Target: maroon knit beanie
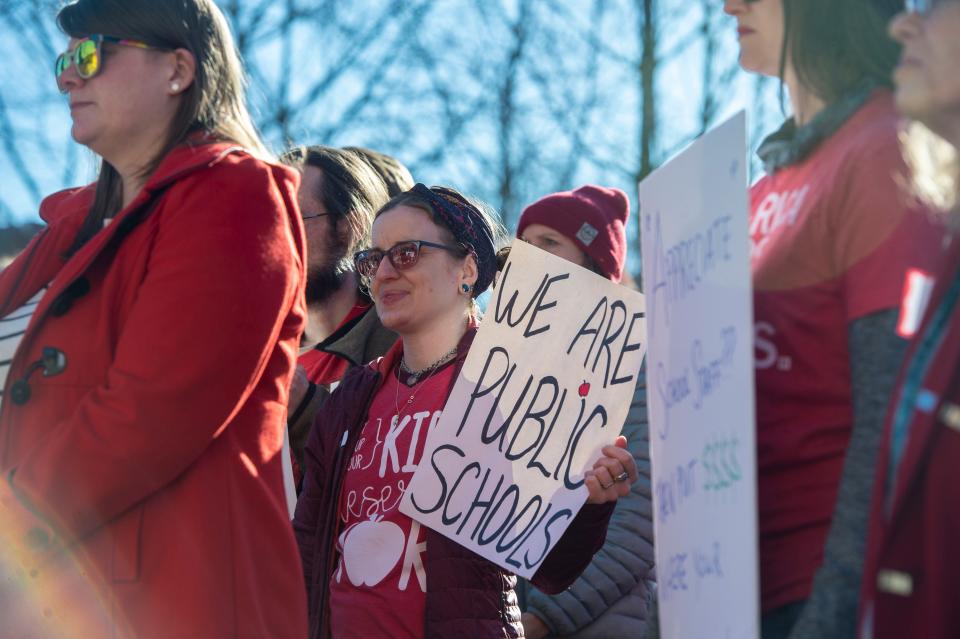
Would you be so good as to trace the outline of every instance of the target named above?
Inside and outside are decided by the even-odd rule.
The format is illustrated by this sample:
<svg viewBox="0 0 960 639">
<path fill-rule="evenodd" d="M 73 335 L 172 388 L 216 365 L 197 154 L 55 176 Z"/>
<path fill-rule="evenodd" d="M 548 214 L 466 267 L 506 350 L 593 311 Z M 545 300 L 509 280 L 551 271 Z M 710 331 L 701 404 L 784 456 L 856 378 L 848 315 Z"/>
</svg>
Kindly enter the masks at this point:
<svg viewBox="0 0 960 639">
<path fill-rule="evenodd" d="M 525 228 L 532 224 L 542 224 L 563 234 L 592 259 L 604 276 L 614 282 L 620 282 L 625 264 L 627 247 L 625 227 L 629 212 L 629 201 L 625 193 L 620 189 L 586 185 L 575 190 L 556 193 L 544 197 L 528 206 L 521 215 L 517 230 L 517 237 L 521 236 Z"/>
</svg>

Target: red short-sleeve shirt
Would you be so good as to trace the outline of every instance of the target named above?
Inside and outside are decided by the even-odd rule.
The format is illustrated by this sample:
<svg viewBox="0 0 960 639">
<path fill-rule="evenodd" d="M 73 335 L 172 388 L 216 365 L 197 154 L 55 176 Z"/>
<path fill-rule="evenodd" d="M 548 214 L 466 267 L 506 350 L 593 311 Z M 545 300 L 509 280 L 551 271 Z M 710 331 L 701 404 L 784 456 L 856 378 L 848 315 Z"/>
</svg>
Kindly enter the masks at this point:
<svg viewBox="0 0 960 639">
<path fill-rule="evenodd" d="M 836 132 L 805 159 L 761 179 L 751 190 L 750 226 L 754 299 L 761 584 L 763 611 L 808 597 L 816 569 L 820 566 L 853 419 L 847 328 L 852 321 L 878 311 L 899 308 L 907 268 L 930 268 L 938 250 L 935 227 L 920 210 L 913 207 L 903 186 L 905 171 L 897 138 L 898 120 L 888 91 L 878 91 Z"/>
<path fill-rule="evenodd" d="M 455 368 L 448 364 L 412 388 L 400 383 L 394 375 L 390 376 L 375 396 L 362 432 L 351 457 L 340 497 L 337 540 L 338 562 L 330 581 L 331 628 L 333 636 L 343 639 L 377 637 L 413 639 L 423 637 L 426 599 L 426 530 L 418 523 L 399 511 L 399 504 L 420 461 L 428 433 L 439 421 Z"/>
</svg>

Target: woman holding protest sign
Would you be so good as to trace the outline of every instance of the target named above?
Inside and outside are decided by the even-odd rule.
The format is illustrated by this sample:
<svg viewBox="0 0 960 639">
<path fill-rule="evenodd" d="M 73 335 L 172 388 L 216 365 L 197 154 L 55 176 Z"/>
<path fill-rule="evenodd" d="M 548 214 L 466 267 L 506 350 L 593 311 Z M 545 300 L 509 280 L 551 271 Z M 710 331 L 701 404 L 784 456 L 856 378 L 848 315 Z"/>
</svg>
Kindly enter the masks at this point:
<svg viewBox="0 0 960 639">
<path fill-rule="evenodd" d="M 763 637 L 853 636 L 860 581 L 869 495 L 882 414 L 906 341 L 895 332 L 907 268 L 927 265 L 936 253 L 935 233 L 899 189 L 895 178 L 905 172 L 897 141 L 898 121 L 888 86 L 899 49 L 884 31 L 887 20 L 902 8 L 902 0 L 726 0 L 725 11 L 736 19 L 743 68 L 781 79 L 794 114 L 759 147 L 767 174 L 752 187 L 750 222 L 754 294 L 762 628 Z"/>
<path fill-rule="evenodd" d="M 960 522 L 956 516 L 960 493 L 960 314 L 956 311 L 960 290 L 960 245 L 957 241 L 960 131 L 960 77 L 955 70 L 960 57 L 960 2 L 931 0 L 911 2 L 910 10 L 891 22 L 891 33 L 904 47 L 895 75 L 897 109 L 917 121 L 908 132 L 906 148 L 914 170 L 915 193 L 934 208 L 947 212 L 950 230 L 946 258 L 936 274 L 934 287 L 892 398 L 877 465 L 860 612 L 860 636 L 880 639 L 909 636 L 944 639 L 960 636 L 960 609 L 957 605 L 957 593 L 960 589 Z"/>
<path fill-rule="evenodd" d="M 242 69 L 224 16 L 211 0 L 79 0 L 61 8 L 57 21 L 70 42 L 55 64 L 57 86 L 69 99 L 73 138 L 102 159 L 97 183 L 48 196 L 39 213 L 49 224 L 0 276 L 0 315 L 31 320 L 19 336 L 5 379 L 0 425 L 0 634 L 6 637 L 303 637 L 307 614 L 284 497 L 280 456 L 288 388 L 303 324 L 304 237 L 297 207 L 297 174 L 270 161 L 246 110 Z"/>
<path fill-rule="evenodd" d="M 399 512 L 399 502 L 423 454 L 426 436 L 437 422 L 471 344 L 478 321 L 474 298 L 492 284 L 496 270 L 497 223 L 453 189 L 417 185 L 387 203 L 374 218 L 371 249 L 356 254 L 355 265 L 370 293 L 383 324 L 401 335 L 397 345 L 382 359 L 350 371 L 319 414 L 307 444 L 305 478 L 294 521 L 307 583 L 311 637 L 521 637 L 522 633 L 512 574 Z M 637 471 L 621 437 L 584 475 L 590 498 L 538 570 L 533 582 L 548 591 L 560 591 L 576 578 L 602 543 L 615 499 L 628 493 Z"/>
<path fill-rule="evenodd" d="M 579 579 L 562 594 L 552 595 L 542 592 L 524 579 L 518 585 L 525 635 L 532 639 L 554 636 L 582 639 L 616 637 L 642 637 L 646 631 L 649 603 L 653 590 L 653 531 L 645 375 L 641 372 L 630 410 L 622 431 L 639 471 L 639 477 L 628 494 L 618 501 L 609 525 L 606 542 Z M 624 273 L 627 251 L 626 226 L 630 210 L 627 195 L 618 189 L 587 185 L 575 190 L 551 194 L 533 203 L 522 212 L 517 229 L 518 238 L 590 270 L 618 283 Z"/>
</svg>

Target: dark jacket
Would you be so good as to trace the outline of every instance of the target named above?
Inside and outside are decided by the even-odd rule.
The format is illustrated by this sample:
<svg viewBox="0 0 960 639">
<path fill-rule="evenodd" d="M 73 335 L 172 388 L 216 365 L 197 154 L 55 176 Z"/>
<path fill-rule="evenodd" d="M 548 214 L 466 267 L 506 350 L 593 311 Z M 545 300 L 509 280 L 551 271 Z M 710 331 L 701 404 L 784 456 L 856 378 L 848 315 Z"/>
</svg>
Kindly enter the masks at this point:
<svg viewBox="0 0 960 639">
<path fill-rule="evenodd" d="M 375 307 L 371 305 L 363 313 L 344 324 L 322 341 L 315 346 L 317 350 L 337 356 L 347 361 L 351 368 L 368 363 L 384 355 L 397 340 L 397 334 L 383 326 L 376 312 Z"/>
<path fill-rule="evenodd" d="M 329 638 L 329 582 L 336 560 L 334 545 L 337 534 L 337 507 L 348 460 L 366 421 L 370 404 L 385 376 L 393 370 L 402 352 L 399 343 L 384 358 L 368 365 L 350 370 L 322 409 L 310 434 L 305 453 L 305 477 L 293 524 L 300 549 L 308 594 L 311 639 Z M 425 622 L 425 637 L 518 638 L 523 635 L 514 587 L 516 583 L 515 576 L 429 528 L 425 563 L 427 583 Z M 603 543 L 614 504 L 585 505 L 541 566 L 532 583 L 545 592 L 560 592 L 577 578 Z M 455 361 L 455 381 L 476 331 L 470 330 L 461 341 Z"/>
<path fill-rule="evenodd" d="M 955 241 L 945 270 L 941 270 L 925 318 L 905 362 L 886 423 L 877 466 L 861 600 L 861 637 L 918 637 L 941 639 L 960 637 L 960 544 L 960 515 L 957 508 L 960 503 L 960 302 L 953 308 L 922 381 L 926 402 L 918 394 L 901 460 L 891 481 L 888 477 L 891 448 L 891 424 L 904 386 L 905 374 L 944 295 L 960 274 L 960 244 Z"/>
</svg>

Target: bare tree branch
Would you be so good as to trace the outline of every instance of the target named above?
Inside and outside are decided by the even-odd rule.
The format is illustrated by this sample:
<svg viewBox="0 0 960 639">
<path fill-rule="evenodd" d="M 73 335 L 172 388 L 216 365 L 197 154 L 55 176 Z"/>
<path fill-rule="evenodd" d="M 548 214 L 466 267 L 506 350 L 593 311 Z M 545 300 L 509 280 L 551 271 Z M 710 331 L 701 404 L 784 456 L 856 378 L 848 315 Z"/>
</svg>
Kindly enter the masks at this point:
<svg viewBox="0 0 960 639">
<path fill-rule="evenodd" d="M 21 153 L 17 143 L 17 136 L 11 123 L 7 110 L 3 91 L 0 91 L 0 138 L 2 146 L 14 171 L 32 198 L 39 201 L 42 195 L 38 184 L 28 167 L 28 163 Z"/>
</svg>

